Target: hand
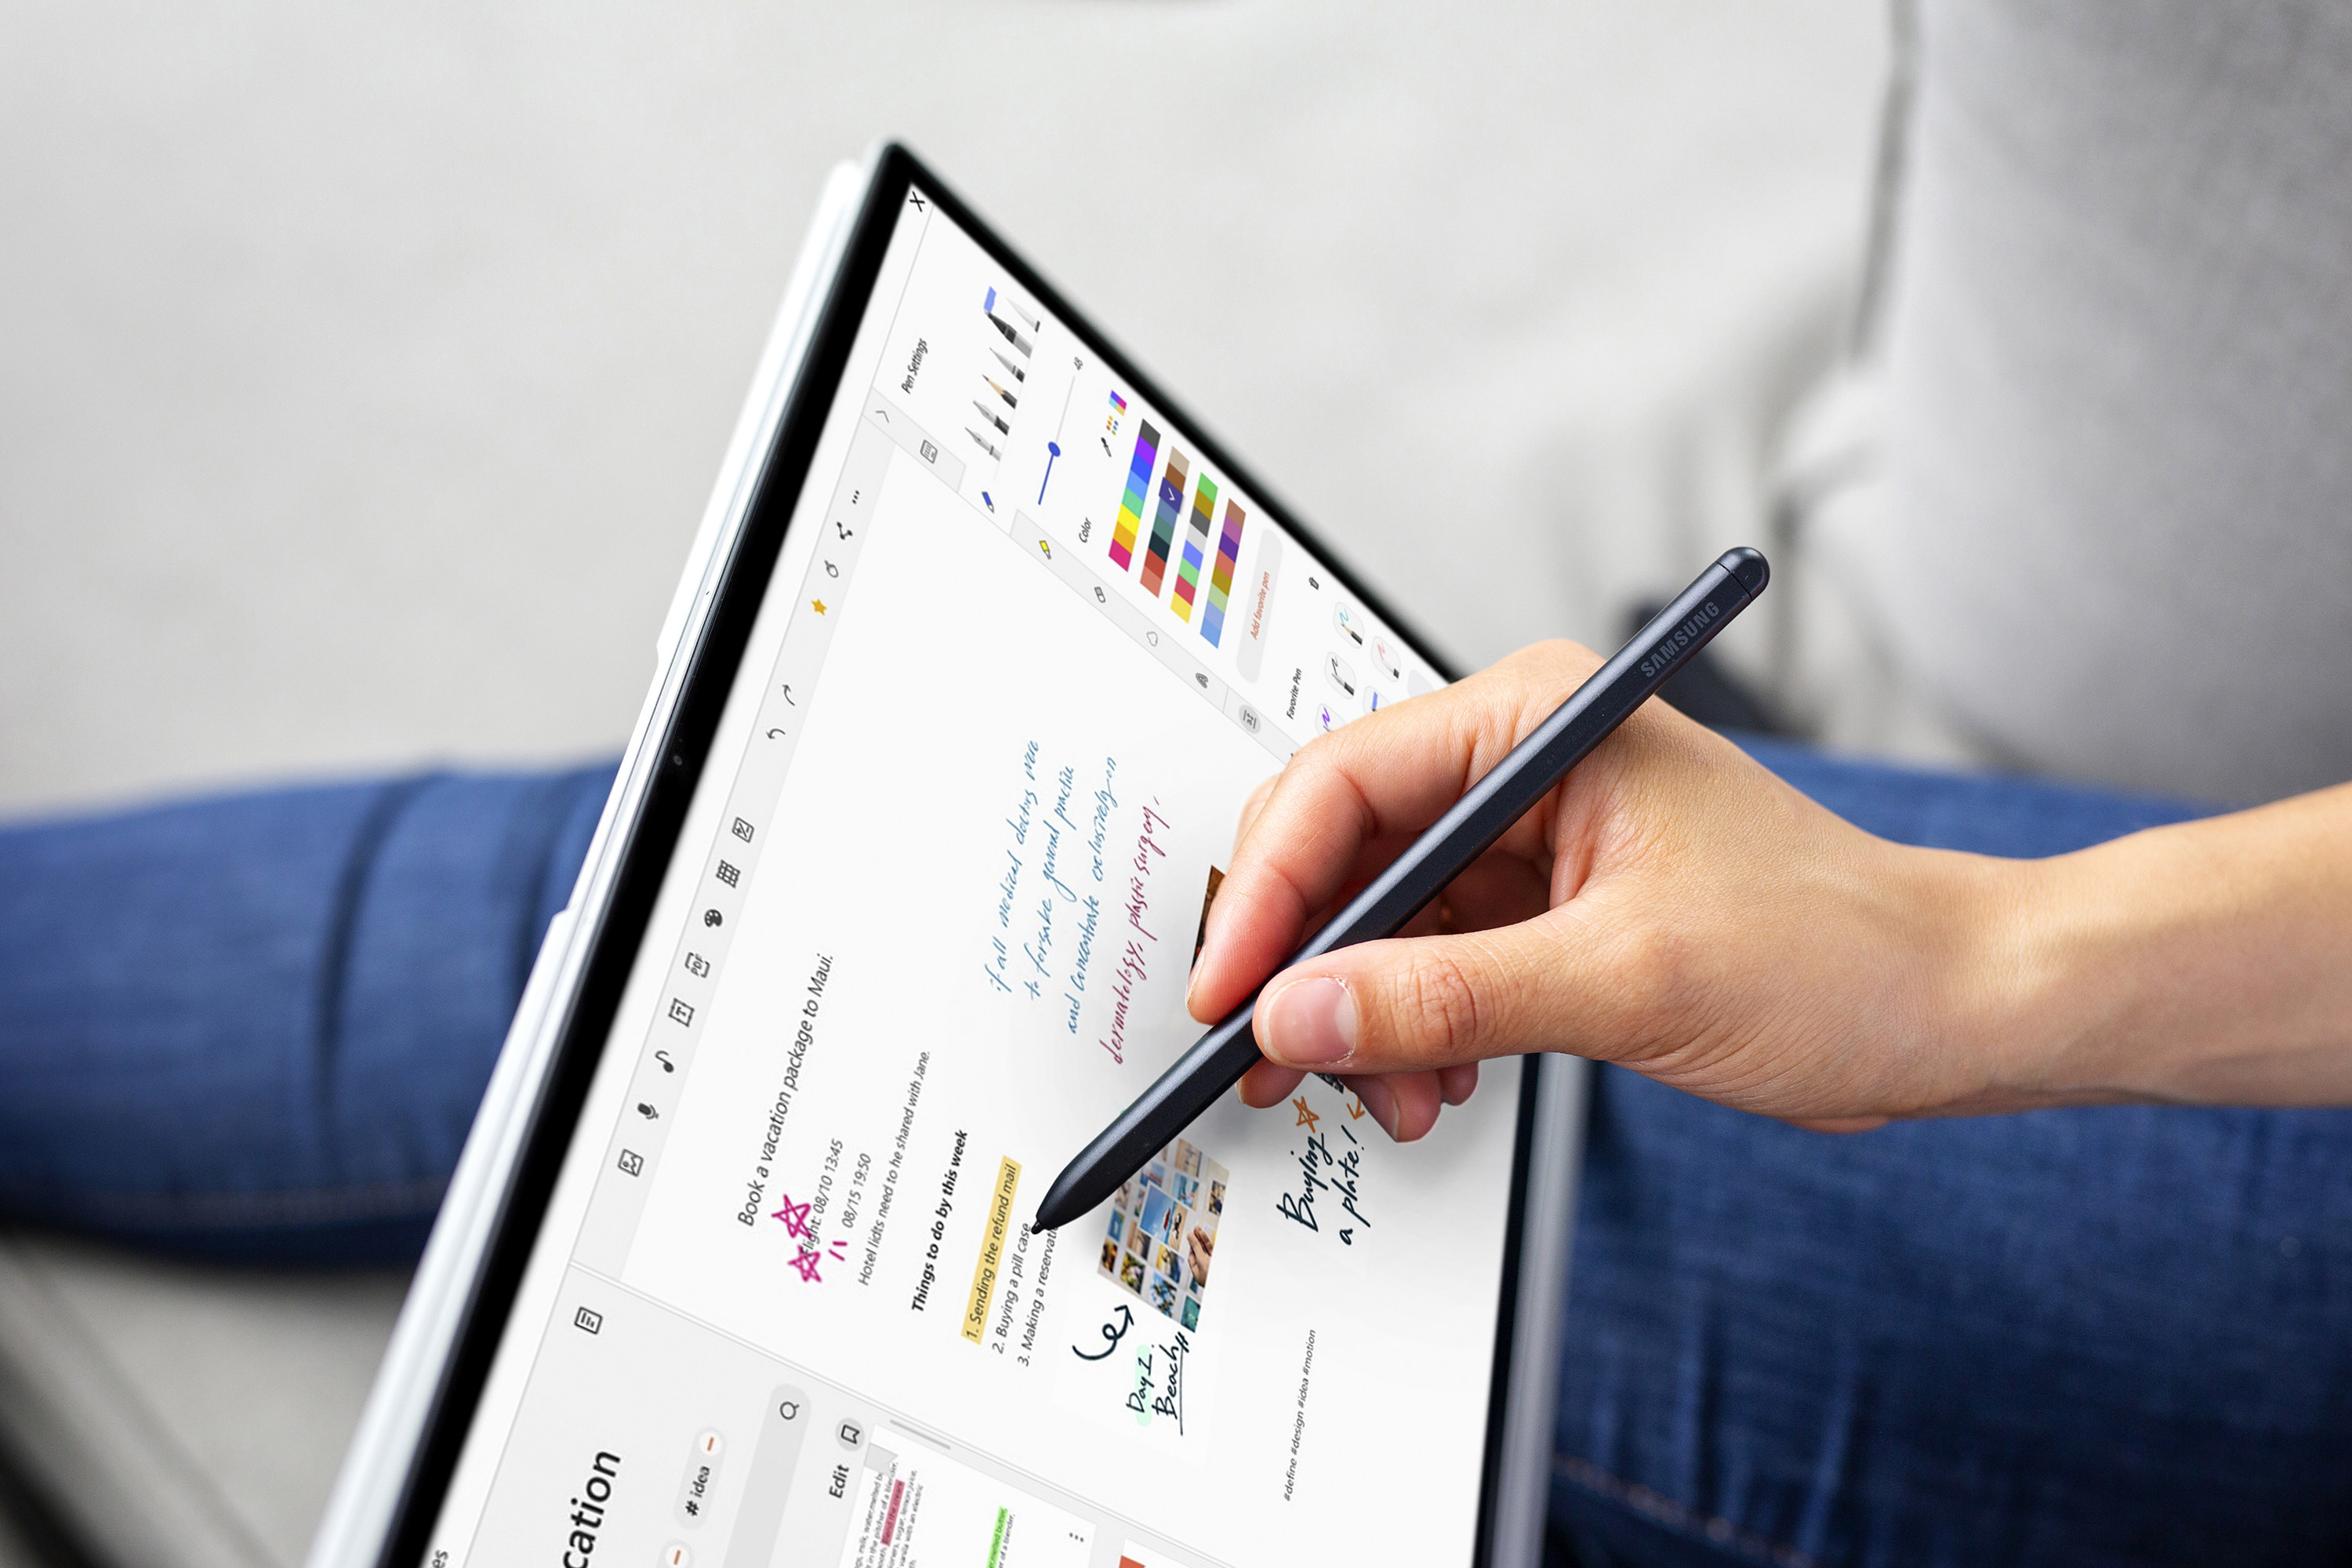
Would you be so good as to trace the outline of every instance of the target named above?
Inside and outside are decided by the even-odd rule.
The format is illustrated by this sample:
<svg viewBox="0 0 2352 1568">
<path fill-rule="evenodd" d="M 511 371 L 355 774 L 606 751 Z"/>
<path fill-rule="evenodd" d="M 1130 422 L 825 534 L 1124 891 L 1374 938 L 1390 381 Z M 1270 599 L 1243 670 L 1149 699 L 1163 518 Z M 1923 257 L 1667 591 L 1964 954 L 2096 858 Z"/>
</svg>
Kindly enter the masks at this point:
<svg viewBox="0 0 2352 1568">
<path fill-rule="evenodd" d="M 1198 1284 L 1206 1285 L 1213 1247 L 1213 1238 L 1195 1226 L 1188 1230 L 1187 1246 L 1192 1277 Z"/>
<path fill-rule="evenodd" d="M 1825 1130 L 1860 1130 L 1889 1118 L 2039 1103 L 2032 1071 L 1980 1047 L 2002 996 L 2001 912 L 2018 897 L 2014 862 L 1899 847 L 1869 836 L 1813 804 L 1721 739 L 1654 700 L 1637 712 L 1398 938 L 1342 949 L 1275 977 L 1255 1011 L 1255 1037 L 1267 1058 L 1243 1080 L 1245 1101 L 1279 1103 L 1308 1070 L 1339 1073 L 1394 1138 L 1412 1140 L 1471 1092 L 1481 1058 L 1551 1048 L 1618 1063 L 1710 1099 Z M 1318 926 L 1554 710 L 1600 661 L 1585 648 L 1559 642 L 1532 647 L 1458 685 L 1364 718 L 1307 746 L 1244 808 L 1233 864 L 1213 906 L 1187 1001 L 1204 1024 L 1229 1013 Z"/>
</svg>

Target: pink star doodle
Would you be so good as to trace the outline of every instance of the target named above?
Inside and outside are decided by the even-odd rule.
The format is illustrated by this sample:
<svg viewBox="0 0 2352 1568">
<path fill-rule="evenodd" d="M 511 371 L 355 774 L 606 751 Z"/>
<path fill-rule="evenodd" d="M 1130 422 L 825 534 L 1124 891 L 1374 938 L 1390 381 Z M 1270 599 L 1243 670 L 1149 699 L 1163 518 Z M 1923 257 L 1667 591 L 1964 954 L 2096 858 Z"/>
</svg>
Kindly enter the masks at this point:
<svg viewBox="0 0 2352 1568">
<path fill-rule="evenodd" d="M 811 1234 L 809 1220 L 811 1205 L 807 1204 L 794 1205 L 787 1193 L 782 1198 L 782 1206 L 771 1216 L 782 1222 L 789 1236 L 797 1240 L 805 1240 Z"/>
<path fill-rule="evenodd" d="M 845 1243 L 837 1239 L 831 1243 L 824 1253 L 805 1245 L 800 1247 L 798 1255 L 790 1261 L 790 1266 L 798 1271 L 803 1282 L 822 1283 L 818 1268 L 828 1255 L 835 1260 L 844 1260 L 846 1257 Z"/>
</svg>

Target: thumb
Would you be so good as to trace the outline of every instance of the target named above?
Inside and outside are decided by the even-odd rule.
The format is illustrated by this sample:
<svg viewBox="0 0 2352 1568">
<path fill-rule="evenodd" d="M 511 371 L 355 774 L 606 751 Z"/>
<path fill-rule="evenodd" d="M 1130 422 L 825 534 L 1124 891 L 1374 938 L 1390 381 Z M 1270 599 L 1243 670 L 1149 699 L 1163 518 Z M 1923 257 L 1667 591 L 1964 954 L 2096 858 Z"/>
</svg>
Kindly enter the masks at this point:
<svg viewBox="0 0 2352 1568">
<path fill-rule="evenodd" d="M 1279 1066 L 1320 1072 L 1381 1073 L 1434 1068 L 1564 1045 L 1562 1025 L 1578 994 L 1589 989 L 1586 964 L 1571 962 L 1552 917 L 1487 931 L 1367 942 L 1309 961 L 1271 981 L 1255 1013 L 1255 1032 L 1261 1052 Z"/>
</svg>

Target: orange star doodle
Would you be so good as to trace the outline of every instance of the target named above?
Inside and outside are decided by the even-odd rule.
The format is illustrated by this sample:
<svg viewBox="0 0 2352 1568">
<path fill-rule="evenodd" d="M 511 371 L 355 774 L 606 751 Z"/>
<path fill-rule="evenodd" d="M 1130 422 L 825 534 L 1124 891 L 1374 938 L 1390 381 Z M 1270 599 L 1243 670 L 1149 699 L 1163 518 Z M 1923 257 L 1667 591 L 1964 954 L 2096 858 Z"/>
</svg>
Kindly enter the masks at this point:
<svg viewBox="0 0 2352 1568">
<path fill-rule="evenodd" d="M 820 615 L 827 614 L 827 608 L 822 599 L 812 599 L 812 605 L 814 611 Z"/>
<path fill-rule="evenodd" d="M 1312 1110 L 1303 1096 L 1294 1098 L 1294 1102 L 1297 1114 L 1294 1125 L 1307 1127 L 1311 1131 L 1320 1120 L 1318 1114 Z"/>
</svg>

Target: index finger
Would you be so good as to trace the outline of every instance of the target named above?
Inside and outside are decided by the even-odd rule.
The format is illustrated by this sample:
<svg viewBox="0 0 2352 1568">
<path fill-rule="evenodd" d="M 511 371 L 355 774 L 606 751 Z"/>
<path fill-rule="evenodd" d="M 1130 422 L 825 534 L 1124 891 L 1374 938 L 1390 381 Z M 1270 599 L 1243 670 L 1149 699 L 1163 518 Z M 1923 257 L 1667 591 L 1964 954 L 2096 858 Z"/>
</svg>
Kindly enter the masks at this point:
<svg viewBox="0 0 2352 1568">
<path fill-rule="evenodd" d="M 1223 1017 L 1264 981 L 1297 948 L 1314 914 L 1327 907 L 1359 867 L 1366 847 L 1388 839 L 1393 847 L 1433 823 L 1544 719 L 1601 661 L 1577 644 L 1549 642 L 1522 651 L 1465 681 L 1347 724 L 1296 752 L 1244 831 L 1209 913 L 1204 945 L 1189 990 L 1192 1011 L 1202 1022 Z M 1497 847 L 1533 854 L 1549 839 L 1549 803 L 1509 829 Z"/>
</svg>

